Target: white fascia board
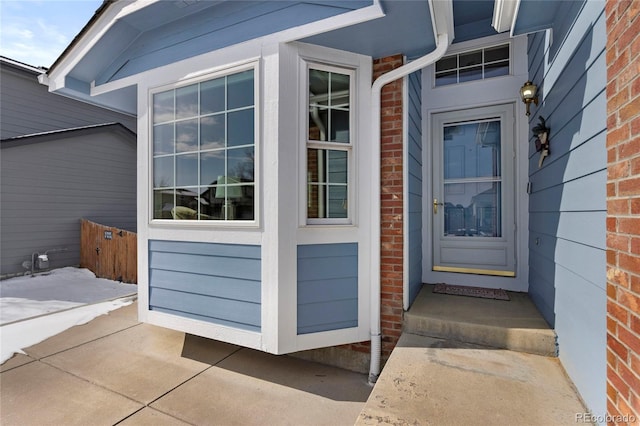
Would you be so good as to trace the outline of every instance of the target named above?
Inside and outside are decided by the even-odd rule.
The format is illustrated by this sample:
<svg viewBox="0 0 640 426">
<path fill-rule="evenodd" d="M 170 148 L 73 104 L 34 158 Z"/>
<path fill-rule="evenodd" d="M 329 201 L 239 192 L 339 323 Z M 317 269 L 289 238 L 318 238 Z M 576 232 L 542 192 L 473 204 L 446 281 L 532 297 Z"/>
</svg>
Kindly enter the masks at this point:
<svg viewBox="0 0 640 426">
<path fill-rule="evenodd" d="M 507 31 L 512 31 L 515 23 L 515 19 L 520 2 L 520 0 L 495 0 L 493 17 L 492 21 L 492 25 L 497 32 L 499 33 Z"/>
<path fill-rule="evenodd" d="M 287 42 L 299 40 L 319 34 L 350 26 L 376 19 L 383 18 L 385 14 L 379 0 L 374 0 L 372 5 L 303 25 L 285 30 L 266 36 L 266 38 L 272 37 L 276 37 L 279 42 Z"/>
<path fill-rule="evenodd" d="M 66 76 L 73 70 L 84 57 L 112 27 L 118 20 L 132 13 L 147 7 L 161 0 L 140 0 L 132 2 L 122 0 L 113 3 L 99 17 L 97 21 L 86 32 L 74 47 L 60 63 L 47 74 L 50 91 L 54 91 L 59 89 L 65 87 L 64 81 Z M 121 85 L 117 88 L 125 87 Z"/>
</svg>

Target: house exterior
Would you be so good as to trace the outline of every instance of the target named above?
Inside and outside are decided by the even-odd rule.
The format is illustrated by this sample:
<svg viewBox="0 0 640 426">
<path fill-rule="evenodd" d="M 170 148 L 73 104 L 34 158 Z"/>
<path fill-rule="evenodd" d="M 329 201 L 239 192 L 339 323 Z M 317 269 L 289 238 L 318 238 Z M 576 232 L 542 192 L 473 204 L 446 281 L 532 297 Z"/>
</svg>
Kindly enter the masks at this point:
<svg viewBox="0 0 640 426">
<path fill-rule="evenodd" d="M 85 218 L 132 231 L 136 230 L 136 148 L 135 117 L 50 93 L 37 79 L 45 70 L 0 57 L 1 75 L 0 129 L 2 136 L 0 143 L 0 276 L 5 277 L 24 273 L 32 269 L 34 254 L 48 252 L 49 266 L 55 268 L 80 264 L 80 219 Z"/>
<path fill-rule="evenodd" d="M 639 416 L 638 315 L 640 263 L 637 250 L 638 68 L 638 6 L 633 2 L 575 1 L 324 1 L 280 2 L 105 2 L 78 37 L 41 79 L 52 91 L 138 116 L 138 152 L 139 318 L 144 321 L 277 354 L 317 349 L 358 369 L 368 365 L 373 381 L 401 333 L 403 312 L 409 308 L 422 284 L 440 282 L 527 292 L 557 334 L 559 358 L 598 423 L 605 423 L 613 416 Z M 524 106 L 519 92 L 528 80 L 537 86 L 537 100 Z M 550 145 L 536 150 L 543 126 Z"/>
</svg>

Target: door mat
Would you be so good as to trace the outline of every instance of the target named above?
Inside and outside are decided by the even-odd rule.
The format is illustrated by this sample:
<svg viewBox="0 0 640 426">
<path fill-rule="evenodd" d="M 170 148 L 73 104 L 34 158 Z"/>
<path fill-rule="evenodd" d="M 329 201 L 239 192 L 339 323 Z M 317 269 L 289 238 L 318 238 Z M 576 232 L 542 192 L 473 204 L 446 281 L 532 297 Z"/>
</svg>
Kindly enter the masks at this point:
<svg viewBox="0 0 640 426">
<path fill-rule="evenodd" d="M 438 293 L 442 294 L 466 296 L 470 297 L 494 299 L 509 301 L 510 299 L 506 291 L 502 289 L 493 289 L 477 287 L 469 287 L 465 286 L 451 285 L 441 283 L 434 286 L 433 293 Z"/>
</svg>

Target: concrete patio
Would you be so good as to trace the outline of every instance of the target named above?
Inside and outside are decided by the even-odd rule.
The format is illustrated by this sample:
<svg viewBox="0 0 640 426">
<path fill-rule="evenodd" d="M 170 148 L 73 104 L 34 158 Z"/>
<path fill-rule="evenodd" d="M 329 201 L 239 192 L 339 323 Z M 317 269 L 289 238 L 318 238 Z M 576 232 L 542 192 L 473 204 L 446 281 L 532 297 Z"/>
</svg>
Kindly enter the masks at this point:
<svg viewBox="0 0 640 426">
<path fill-rule="evenodd" d="M 373 389 L 368 385 L 367 376 L 288 356 L 276 356 L 137 322 L 135 303 L 59 334 L 29 348 L 0 366 L 0 422 L 3 426 L 52 424 L 77 425 L 121 424 L 126 425 L 353 425 L 461 425 L 509 424 L 528 425 L 572 425 L 586 412 L 557 358 L 513 351 L 419 335 L 405 332 Z M 473 299 L 446 296 L 443 303 L 473 303 Z"/>
<path fill-rule="evenodd" d="M 371 391 L 366 376 L 290 357 L 267 354 L 136 322 L 136 303 L 95 319 L 88 324 L 74 327 L 26 350 L 26 355 L 16 355 L 0 367 L 0 423 L 5 426 L 55 424 L 59 425 L 144 424 L 288 425 L 350 425 L 354 423 Z"/>
</svg>

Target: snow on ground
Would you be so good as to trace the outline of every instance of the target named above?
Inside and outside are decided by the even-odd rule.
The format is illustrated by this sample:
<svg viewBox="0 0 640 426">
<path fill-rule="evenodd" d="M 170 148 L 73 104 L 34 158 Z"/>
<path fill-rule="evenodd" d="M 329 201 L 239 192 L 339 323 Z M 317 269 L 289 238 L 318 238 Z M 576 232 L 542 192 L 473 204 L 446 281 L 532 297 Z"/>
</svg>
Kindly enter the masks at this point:
<svg viewBox="0 0 640 426">
<path fill-rule="evenodd" d="M 9 324 L 0 327 L 0 365 L 17 353 L 24 353 L 23 349 L 32 346 L 74 326 L 84 324 L 99 316 L 132 303 L 132 299 L 127 300 L 122 299 L 84 306 L 48 315 Z"/>
<path fill-rule="evenodd" d="M 87 323 L 96 317 L 132 303 L 132 298 L 115 300 L 127 296 L 136 295 L 137 285 L 98 278 L 89 270 L 69 267 L 54 270 L 46 274 L 19 277 L 0 281 L 0 365 L 16 353 L 25 353 L 21 350 L 40 342 L 73 326 Z"/>
</svg>

